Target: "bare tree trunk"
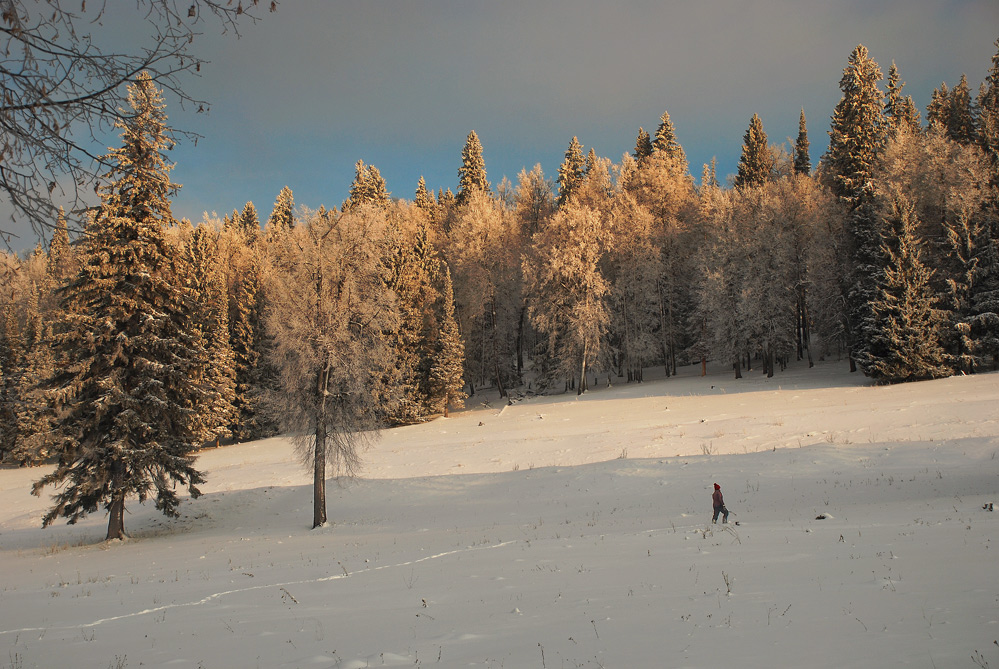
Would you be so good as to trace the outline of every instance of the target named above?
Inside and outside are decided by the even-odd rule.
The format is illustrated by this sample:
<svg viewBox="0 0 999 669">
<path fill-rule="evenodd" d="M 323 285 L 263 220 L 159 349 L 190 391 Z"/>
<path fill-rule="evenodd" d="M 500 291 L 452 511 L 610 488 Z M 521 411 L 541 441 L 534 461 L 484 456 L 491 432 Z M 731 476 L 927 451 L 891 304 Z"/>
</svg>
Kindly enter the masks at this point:
<svg viewBox="0 0 999 669">
<path fill-rule="evenodd" d="M 587 353 L 587 347 L 585 344 L 584 347 L 580 369 L 580 377 L 579 386 L 577 390 L 577 395 L 581 395 L 583 393 L 586 381 Z"/>
<path fill-rule="evenodd" d="M 524 362 L 524 357 L 523 353 L 524 345 L 525 327 L 527 308 L 526 303 L 520 310 L 516 345 L 517 365 L 518 382 L 522 380 Z"/>
<path fill-rule="evenodd" d="M 327 517 L 325 491 L 326 469 L 326 443 L 327 437 L 325 424 L 321 419 L 317 424 L 314 448 L 314 516 L 313 529 L 323 526 L 327 523 Z"/>
<path fill-rule="evenodd" d="M 119 460 L 115 460 L 111 466 L 112 491 L 109 509 L 109 519 L 106 540 L 125 539 L 124 524 L 125 495 L 122 491 L 124 483 L 124 464 Z"/>
</svg>

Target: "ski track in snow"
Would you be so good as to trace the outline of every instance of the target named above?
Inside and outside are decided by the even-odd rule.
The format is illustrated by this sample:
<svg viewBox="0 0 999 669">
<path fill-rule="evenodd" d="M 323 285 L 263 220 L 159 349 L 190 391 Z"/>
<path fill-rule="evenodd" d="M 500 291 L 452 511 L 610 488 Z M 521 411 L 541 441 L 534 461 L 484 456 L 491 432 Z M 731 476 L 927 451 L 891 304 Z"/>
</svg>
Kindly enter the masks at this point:
<svg viewBox="0 0 999 669">
<path fill-rule="evenodd" d="M 170 604 L 75 625 L 20 628 L 9 630 L 0 630 L 0 636 L 4 635 L 55 630 L 73 630 L 94 628 L 106 623 L 153 614 L 173 609 L 194 607 L 203 605 L 226 596 L 275 588 L 280 589 L 291 586 L 329 582 L 345 579 L 352 575 L 346 572 L 314 579 L 297 580 L 228 590 L 212 594 L 196 601 Z M 405 562 L 374 567 L 352 573 L 359 574 L 401 568 L 456 555 L 478 551 L 501 548 L 521 542 L 521 540 L 512 540 L 486 546 L 474 546 L 440 553 Z"/>
</svg>

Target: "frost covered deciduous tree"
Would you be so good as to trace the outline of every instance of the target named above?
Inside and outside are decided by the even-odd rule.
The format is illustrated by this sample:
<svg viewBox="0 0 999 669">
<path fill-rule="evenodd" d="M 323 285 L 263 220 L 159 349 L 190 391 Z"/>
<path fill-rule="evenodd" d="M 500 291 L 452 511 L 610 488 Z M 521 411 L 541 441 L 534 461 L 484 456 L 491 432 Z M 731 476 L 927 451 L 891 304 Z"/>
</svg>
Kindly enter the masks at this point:
<svg viewBox="0 0 999 669">
<path fill-rule="evenodd" d="M 57 486 L 53 506 L 42 519 L 45 526 L 64 516 L 72 523 L 103 506 L 109 511 L 107 539 L 123 539 L 126 498 L 136 495 L 141 503 L 154 494 L 157 509 L 174 516 L 180 501 L 175 484 L 184 485 L 193 498 L 200 495 L 197 485 L 205 479 L 194 466 L 194 451 L 206 435 L 199 407 L 206 398 L 204 386 L 205 348 L 199 329 L 190 327 L 194 300 L 178 275 L 178 250 L 167 242 L 163 229 L 172 221 L 169 198 L 176 187 L 169 179 L 170 168 L 162 153 L 169 145 L 162 95 L 148 75 L 143 75 L 129 89 L 129 119 L 121 124 L 123 145 L 109 154 L 107 161 L 114 168 L 99 189 L 103 204 L 88 228 L 80 271 L 65 289 L 65 310 L 54 339 L 58 356 L 56 373 L 49 383 L 50 398 L 61 411 L 58 429 L 66 441 L 59 452 L 57 468 L 34 484 L 35 495 L 51 484 Z"/>
<path fill-rule="evenodd" d="M 456 307 L 460 330 L 464 336 L 466 359 L 466 379 L 469 383 L 470 394 L 474 393 L 474 383 L 490 381 L 502 396 L 506 396 L 506 389 L 514 379 L 515 369 L 514 365 L 521 304 L 521 279 L 519 269 L 518 231 L 513 213 L 499 201 L 480 190 L 458 212 L 446 241 L 442 243 L 442 250 L 454 278 Z"/>
<path fill-rule="evenodd" d="M 611 315 L 609 326 L 609 340 L 615 351 L 618 376 L 625 376 L 629 382 L 643 380 L 644 368 L 653 365 L 660 357 L 660 345 L 657 334 L 659 322 L 658 281 L 660 269 L 660 253 L 655 241 L 653 217 L 648 209 L 638 204 L 631 194 L 621 191 L 614 197 L 609 216 L 611 241 L 605 262 L 607 268 L 606 277 L 610 285 L 608 302 Z"/>
<path fill-rule="evenodd" d="M 531 254 L 524 262 L 525 291 L 530 297 L 529 315 L 534 326 L 548 337 L 548 354 L 555 363 L 557 373 L 577 383 L 577 395 L 586 390 L 586 372 L 598 362 L 603 352 L 609 320 L 607 301 L 609 287 L 599 268 L 603 253 L 603 224 L 598 213 L 582 204 L 571 202 L 553 217 L 547 226 L 534 235 Z"/>
<path fill-rule="evenodd" d="M 355 474 L 360 464 L 360 445 L 375 435 L 379 413 L 375 390 L 381 369 L 392 365 L 390 345 L 383 334 L 396 328 L 393 295 L 382 278 L 381 245 L 386 230 L 383 210 L 363 205 L 346 214 L 314 212 L 270 247 L 270 298 L 268 304 L 268 325 L 274 336 L 273 361 L 281 376 L 271 397 L 285 429 L 299 434 L 299 454 L 313 472 L 313 528 L 327 524 L 325 475 L 331 471 L 335 476 Z"/>
</svg>

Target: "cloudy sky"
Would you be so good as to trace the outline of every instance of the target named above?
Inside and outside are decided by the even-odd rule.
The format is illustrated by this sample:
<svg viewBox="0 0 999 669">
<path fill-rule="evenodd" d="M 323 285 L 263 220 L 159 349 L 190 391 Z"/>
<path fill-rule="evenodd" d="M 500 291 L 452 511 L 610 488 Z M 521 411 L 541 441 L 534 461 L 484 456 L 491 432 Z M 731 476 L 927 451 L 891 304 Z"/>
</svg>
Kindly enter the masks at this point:
<svg viewBox="0 0 999 669">
<path fill-rule="evenodd" d="M 204 136 L 196 145 L 181 145 L 172 152 L 175 181 L 184 185 L 174 203 L 174 215 L 199 222 L 206 211 L 228 212 L 252 200 L 265 220 L 281 187 L 291 186 L 297 205 L 338 205 L 345 199 L 357 159 L 379 167 L 393 196 L 411 199 L 421 174 L 432 189 L 456 188 L 460 155 L 468 132 L 474 129 L 482 141 L 488 175 L 493 184 L 537 163 L 553 178 L 572 137 L 614 161 L 632 149 L 640 125 L 653 133 L 664 110 L 668 111 L 697 178 L 703 164 L 717 156 L 720 177 L 734 173 L 751 115 L 759 113 L 772 144 L 796 136 L 799 110 L 805 108 L 814 165 L 826 147 L 829 118 L 840 95 L 838 83 L 851 50 L 862 42 L 886 74 L 893 59 L 922 113 L 934 87 L 945 81 L 951 86 L 966 72 L 974 91 L 985 76 L 999 36 L 999 3 L 994 0 L 715 0 L 668 2 L 649 0 L 492 0 L 284 0 L 276 13 L 261 12 L 260 23 L 243 23 L 239 39 L 210 23 L 194 50 L 211 61 L 189 85 L 194 94 L 213 102 L 208 116 L 167 104 L 171 124 Z"/>
</svg>

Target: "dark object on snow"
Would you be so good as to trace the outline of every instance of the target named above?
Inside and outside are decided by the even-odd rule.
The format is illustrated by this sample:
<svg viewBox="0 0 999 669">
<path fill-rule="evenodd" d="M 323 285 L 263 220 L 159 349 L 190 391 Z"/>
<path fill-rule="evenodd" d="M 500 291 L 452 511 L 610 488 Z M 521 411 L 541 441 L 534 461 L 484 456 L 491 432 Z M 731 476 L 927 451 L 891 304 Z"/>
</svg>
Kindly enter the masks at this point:
<svg viewBox="0 0 999 669">
<path fill-rule="evenodd" d="M 712 495 L 713 511 L 712 523 L 717 523 L 718 516 L 721 513 L 723 517 L 722 522 L 723 524 L 727 523 L 729 512 L 725 506 L 722 493 L 719 484 L 715 483 L 714 486 L 714 491 Z"/>
<path fill-rule="evenodd" d="M 823 513 L 818 515 L 815 519 L 818 520 L 824 520 L 830 517 L 827 514 Z"/>
<path fill-rule="evenodd" d="M 993 504 L 994 503 L 990 502 L 983 505 L 983 509 L 987 511 L 992 512 L 993 510 Z"/>
</svg>

